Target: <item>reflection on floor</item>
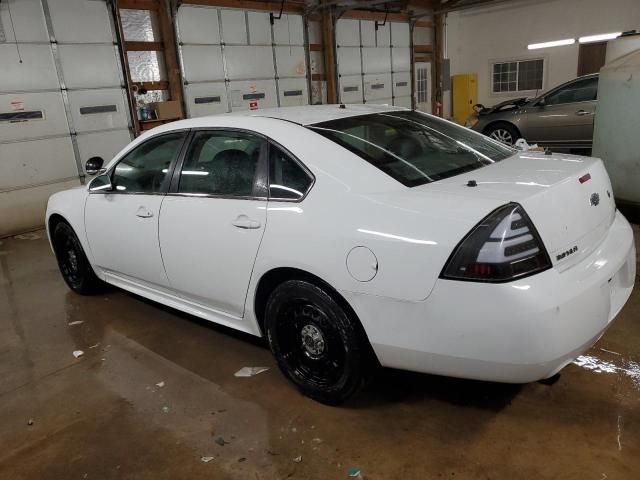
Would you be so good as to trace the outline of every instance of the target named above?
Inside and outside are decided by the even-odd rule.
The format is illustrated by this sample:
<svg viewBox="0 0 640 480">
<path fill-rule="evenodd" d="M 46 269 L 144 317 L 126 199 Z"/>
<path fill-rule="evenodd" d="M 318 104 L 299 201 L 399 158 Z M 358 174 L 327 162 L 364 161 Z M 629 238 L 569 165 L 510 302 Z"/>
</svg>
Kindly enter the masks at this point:
<svg viewBox="0 0 640 480">
<path fill-rule="evenodd" d="M 69 292 L 58 273 L 43 232 L 0 241 L 0 479 L 101 479 L 122 478 L 167 479 L 185 478 L 248 479 L 345 479 L 351 469 L 358 469 L 369 479 L 599 479 L 637 478 L 640 465 L 640 289 L 636 289 L 622 313 L 599 343 L 563 370 L 561 378 L 552 387 L 537 383 L 519 386 L 466 381 L 385 370 L 370 388 L 344 407 L 331 409 L 300 396 L 282 377 L 263 342 L 159 306 L 115 289 L 97 297 L 81 297 Z M 237 377 L 233 374 L 244 366 L 267 366 L 272 368 L 255 376 Z"/>
</svg>

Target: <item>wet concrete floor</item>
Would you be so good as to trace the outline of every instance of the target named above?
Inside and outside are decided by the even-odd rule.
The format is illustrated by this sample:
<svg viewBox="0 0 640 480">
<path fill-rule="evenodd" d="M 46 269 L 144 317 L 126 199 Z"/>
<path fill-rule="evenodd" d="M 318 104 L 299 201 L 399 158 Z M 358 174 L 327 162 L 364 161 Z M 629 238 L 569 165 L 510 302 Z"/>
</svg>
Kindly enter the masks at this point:
<svg viewBox="0 0 640 480">
<path fill-rule="evenodd" d="M 359 468 L 366 479 L 640 479 L 640 287 L 601 341 L 563 371 L 560 379 L 552 386 L 536 383 L 518 386 L 469 381 L 385 370 L 368 389 L 342 408 L 326 407 L 303 397 L 284 380 L 263 341 L 222 328 L 114 289 L 96 297 L 81 297 L 69 291 L 60 276 L 43 232 L 0 241 L 0 479 L 321 479 L 345 479 L 351 467 Z M 272 369 L 251 378 L 237 378 L 233 374 L 243 366 L 266 366 Z M 76 350 L 84 350 L 84 356 L 73 357 Z M 634 227 L 639 248 L 640 229 Z M 214 457 L 207 464 L 201 457 Z"/>
</svg>

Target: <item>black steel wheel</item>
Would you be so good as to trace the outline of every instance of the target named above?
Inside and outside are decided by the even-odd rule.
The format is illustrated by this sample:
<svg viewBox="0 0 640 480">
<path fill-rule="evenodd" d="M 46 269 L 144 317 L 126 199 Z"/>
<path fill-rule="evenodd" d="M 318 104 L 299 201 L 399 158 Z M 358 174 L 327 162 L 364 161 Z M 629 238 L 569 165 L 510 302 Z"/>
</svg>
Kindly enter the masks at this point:
<svg viewBox="0 0 640 480">
<path fill-rule="evenodd" d="M 343 402 L 361 388 L 368 376 L 371 364 L 369 347 L 360 327 L 335 300 L 328 292 L 310 282 L 299 280 L 289 280 L 279 285 L 270 296 L 265 309 L 265 327 L 271 349 L 282 371 L 299 389 L 304 394 L 323 403 L 334 405 Z"/>
<path fill-rule="evenodd" d="M 87 258 L 80 242 L 75 233 L 70 225 L 64 222 L 60 222 L 54 228 L 52 235 L 52 241 L 59 268 L 64 280 L 71 289 L 79 294 L 86 295 L 97 293 L 103 285 L 101 281 L 95 274 Z"/>
</svg>

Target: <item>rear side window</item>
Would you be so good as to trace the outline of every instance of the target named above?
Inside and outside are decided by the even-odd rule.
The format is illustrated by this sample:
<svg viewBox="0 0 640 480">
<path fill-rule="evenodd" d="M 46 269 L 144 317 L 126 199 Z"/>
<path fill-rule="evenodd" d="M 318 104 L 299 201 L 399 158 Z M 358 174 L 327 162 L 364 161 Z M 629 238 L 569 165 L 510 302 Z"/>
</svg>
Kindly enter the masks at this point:
<svg viewBox="0 0 640 480">
<path fill-rule="evenodd" d="M 263 142 L 259 137 L 244 133 L 219 131 L 202 131 L 195 133 L 184 161 L 180 175 L 178 193 L 246 197 L 253 196 L 257 171 Z"/>
<path fill-rule="evenodd" d="M 271 144 L 269 156 L 270 161 L 269 176 L 269 197 L 272 199 L 295 200 L 301 199 L 306 193 L 311 186 L 313 180 L 307 172 L 294 160 L 279 148 Z"/>
<path fill-rule="evenodd" d="M 595 101 L 597 96 L 598 77 L 579 80 L 561 88 L 556 91 L 551 93 L 545 97 L 545 105 L 554 105 L 590 101 Z"/>
<path fill-rule="evenodd" d="M 356 154 L 382 171 L 406 186 L 413 187 L 471 171 L 504 159 L 514 154 L 514 150 L 479 134 L 445 121 L 416 112 L 408 111 L 399 111 L 350 117 L 312 125 L 308 127 Z"/>
</svg>

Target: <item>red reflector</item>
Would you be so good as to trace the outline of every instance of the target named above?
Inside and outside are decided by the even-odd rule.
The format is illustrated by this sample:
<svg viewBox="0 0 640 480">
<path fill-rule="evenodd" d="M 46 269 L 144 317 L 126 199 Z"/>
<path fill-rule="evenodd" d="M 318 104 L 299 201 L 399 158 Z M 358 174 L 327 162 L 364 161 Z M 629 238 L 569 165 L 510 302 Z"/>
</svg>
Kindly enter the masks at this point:
<svg viewBox="0 0 640 480">
<path fill-rule="evenodd" d="M 579 178 L 579 182 L 582 184 L 586 182 L 591 179 L 591 175 L 588 173 Z"/>
</svg>

